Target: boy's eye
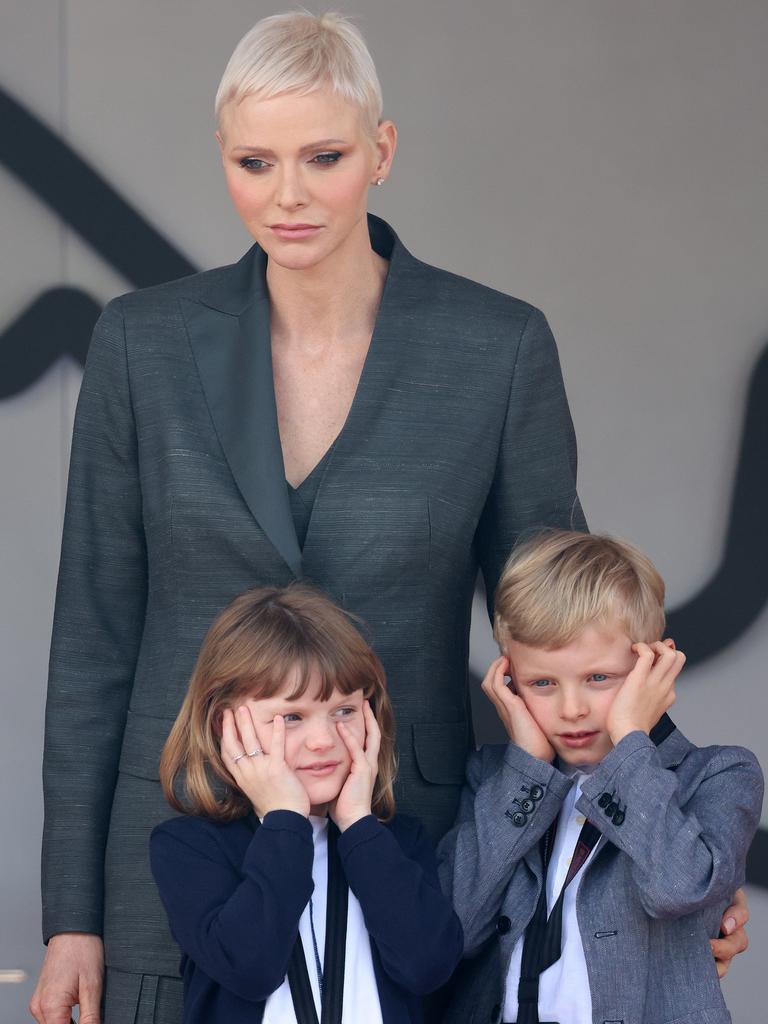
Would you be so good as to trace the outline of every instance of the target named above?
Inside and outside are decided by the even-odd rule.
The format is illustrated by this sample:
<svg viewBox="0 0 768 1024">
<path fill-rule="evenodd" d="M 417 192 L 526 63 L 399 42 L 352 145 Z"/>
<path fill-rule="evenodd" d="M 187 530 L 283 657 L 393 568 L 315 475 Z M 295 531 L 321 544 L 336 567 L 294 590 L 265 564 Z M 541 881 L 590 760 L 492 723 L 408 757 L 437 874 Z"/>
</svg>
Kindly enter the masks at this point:
<svg viewBox="0 0 768 1024">
<path fill-rule="evenodd" d="M 590 678 L 593 681 L 598 682 L 602 682 L 607 681 L 609 677 L 605 674 L 599 673 L 593 673 Z"/>
<path fill-rule="evenodd" d="M 333 151 L 320 153 L 313 157 L 310 162 L 321 165 L 331 165 L 337 162 L 341 159 L 342 155 L 341 152 Z"/>
<path fill-rule="evenodd" d="M 545 688 L 551 685 L 551 680 L 547 679 L 539 679 L 532 681 L 531 686 L 538 688 Z"/>
</svg>

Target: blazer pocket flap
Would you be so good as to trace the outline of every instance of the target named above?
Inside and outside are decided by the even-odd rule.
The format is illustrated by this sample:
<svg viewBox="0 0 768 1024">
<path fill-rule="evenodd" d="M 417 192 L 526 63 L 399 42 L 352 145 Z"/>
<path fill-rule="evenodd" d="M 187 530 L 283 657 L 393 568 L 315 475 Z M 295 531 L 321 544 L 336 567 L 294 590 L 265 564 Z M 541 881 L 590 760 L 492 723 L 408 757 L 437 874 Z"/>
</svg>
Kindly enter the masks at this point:
<svg viewBox="0 0 768 1024">
<path fill-rule="evenodd" d="M 173 720 L 151 716 L 129 711 L 127 717 L 122 746 L 119 767 L 120 772 L 146 779 L 159 780 L 159 765 L 161 752 L 173 724 Z"/>
<path fill-rule="evenodd" d="M 464 781 L 466 760 L 469 750 L 470 734 L 468 721 L 441 723 L 412 723 L 414 752 L 417 765 L 423 778 L 429 783 L 462 785 Z"/>
</svg>

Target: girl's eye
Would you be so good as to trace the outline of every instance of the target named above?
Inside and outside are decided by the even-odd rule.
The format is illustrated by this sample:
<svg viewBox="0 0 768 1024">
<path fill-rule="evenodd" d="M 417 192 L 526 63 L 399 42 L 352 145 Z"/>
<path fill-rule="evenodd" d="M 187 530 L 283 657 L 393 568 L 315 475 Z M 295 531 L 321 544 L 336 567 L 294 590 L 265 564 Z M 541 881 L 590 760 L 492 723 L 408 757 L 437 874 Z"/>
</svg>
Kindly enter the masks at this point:
<svg viewBox="0 0 768 1024">
<path fill-rule="evenodd" d="M 353 707 L 344 707 L 336 710 L 335 714 L 340 717 L 347 717 L 355 713 L 357 709 Z"/>
<path fill-rule="evenodd" d="M 244 157 L 239 162 L 240 166 L 245 169 L 251 171 L 260 171 L 268 166 L 265 161 L 255 157 Z"/>
<path fill-rule="evenodd" d="M 329 151 L 318 154 L 312 158 L 310 162 L 321 165 L 330 165 L 336 163 L 341 159 L 342 155 L 340 152 L 334 151 Z"/>
<path fill-rule="evenodd" d="M 300 716 L 295 713 L 287 713 L 282 716 L 285 722 L 289 723 L 300 720 Z"/>
</svg>

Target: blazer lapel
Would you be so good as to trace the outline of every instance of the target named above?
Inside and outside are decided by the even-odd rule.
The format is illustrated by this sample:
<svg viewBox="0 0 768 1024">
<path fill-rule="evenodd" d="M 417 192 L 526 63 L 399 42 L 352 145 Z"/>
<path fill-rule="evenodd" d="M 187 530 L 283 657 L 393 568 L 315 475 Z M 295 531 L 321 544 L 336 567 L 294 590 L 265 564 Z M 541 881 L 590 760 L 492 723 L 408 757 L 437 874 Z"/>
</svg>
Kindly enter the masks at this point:
<svg viewBox="0 0 768 1024">
<path fill-rule="evenodd" d="M 181 301 L 191 347 L 216 433 L 238 488 L 257 522 L 296 577 L 302 576 L 302 559 L 291 515 L 278 428 L 271 359 L 270 310 L 265 278 L 266 256 L 255 245 L 226 277 L 219 277 L 203 295 Z"/>
</svg>

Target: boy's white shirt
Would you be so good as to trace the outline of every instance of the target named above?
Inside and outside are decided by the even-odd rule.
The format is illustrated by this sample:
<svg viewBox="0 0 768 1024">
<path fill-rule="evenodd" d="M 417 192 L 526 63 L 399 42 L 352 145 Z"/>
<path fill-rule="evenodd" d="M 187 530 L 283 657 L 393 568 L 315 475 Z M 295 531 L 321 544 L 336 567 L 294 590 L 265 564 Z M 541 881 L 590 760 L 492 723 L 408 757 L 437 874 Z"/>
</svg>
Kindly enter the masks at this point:
<svg viewBox="0 0 768 1024">
<path fill-rule="evenodd" d="M 368 1024 L 382 1024 L 379 996 L 374 971 L 369 937 L 358 900 L 350 890 L 348 896 L 348 903 L 342 1024 L 359 1024 L 363 1020 Z M 309 816 L 313 831 L 314 855 L 312 873 L 314 888 L 312 896 L 314 927 L 321 967 L 324 959 L 327 893 L 327 846 L 328 818 Z M 296 1024 L 296 1017 L 287 976 L 281 985 L 266 1000 L 262 1024 Z M 314 953 L 309 904 L 306 905 L 299 922 L 299 932 L 303 947 L 318 1020 L 321 1018 L 321 1000 Z"/>
<path fill-rule="evenodd" d="M 539 1018 L 543 1021 L 557 1021 L 563 1024 L 592 1024 L 592 1005 L 587 967 L 576 915 L 576 896 L 585 869 L 603 841 L 602 836 L 564 894 L 562 921 L 562 954 L 559 960 L 541 974 L 539 993 Z M 583 771 L 576 771 L 574 778 L 575 782 L 565 799 L 558 817 L 555 842 L 546 879 L 547 906 L 550 913 L 562 888 L 577 840 L 586 818 L 576 810 L 575 805 L 580 795 L 582 783 L 587 776 Z M 502 1021 L 517 1022 L 518 1000 L 517 995 L 519 982 L 524 938 L 523 934 L 514 946 L 506 980 Z M 567 766 L 560 765 L 560 770 L 567 772 Z"/>
</svg>

